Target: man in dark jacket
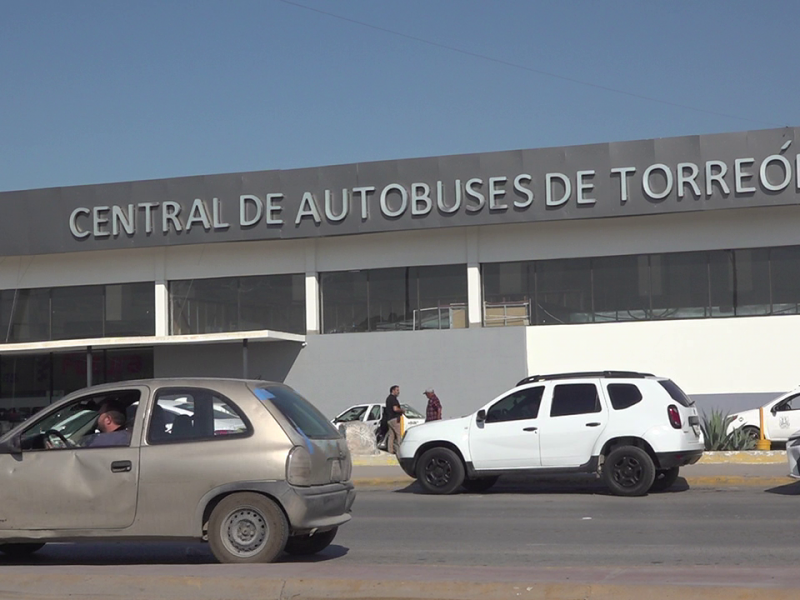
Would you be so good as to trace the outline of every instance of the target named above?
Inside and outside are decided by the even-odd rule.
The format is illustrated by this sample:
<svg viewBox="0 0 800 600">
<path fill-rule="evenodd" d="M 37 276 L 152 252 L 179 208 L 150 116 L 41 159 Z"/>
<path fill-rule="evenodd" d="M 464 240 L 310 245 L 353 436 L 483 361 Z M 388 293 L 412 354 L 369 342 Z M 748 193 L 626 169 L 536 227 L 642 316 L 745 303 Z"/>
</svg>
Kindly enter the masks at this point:
<svg viewBox="0 0 800 600">
<path fill-rule="evenodd" d="M 390 387 L 390 392 L 386 400 L 383 416 L 383 419 L 386 423 L 388 428 L 387 439 L 387 452 L 395 454 L 401 438 L 400 418 L 403 412 L 398 399 L 400 391 L 399 385 L 394 385 Z"/>
</svg>

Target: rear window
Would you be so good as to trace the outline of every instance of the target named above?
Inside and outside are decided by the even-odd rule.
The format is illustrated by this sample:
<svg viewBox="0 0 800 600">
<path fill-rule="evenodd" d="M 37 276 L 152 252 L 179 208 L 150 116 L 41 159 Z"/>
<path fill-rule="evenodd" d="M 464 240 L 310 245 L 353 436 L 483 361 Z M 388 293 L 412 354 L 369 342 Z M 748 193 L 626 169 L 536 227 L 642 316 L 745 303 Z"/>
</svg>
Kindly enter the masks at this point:
<svg viewBox="0 0 800 600">
<path fill-rule="evenodd" d="M 279 385 L 271 385 L 254 388 L 254 394 L 263 404 L 272 403 L 300 434 L 310 439 L 327 439 L 336 438 L 340 436 L 336 428 L 327 420 L 323 414 L 304 398 L 287 386 Z"/>
<path fill-rule="evenodd" d="M 638 387 L 633 384 L 608 384 L 607 389 L 612 406 L 616 410 L 622 410 L 630 407 L 636 404 L 642 400 L 642 395 Z"/>
<path fill-rule="evenodd" d="M 694 406 L 694 401 L 689 398 L 672 380 L 659 380 L 659 382 L 669 394 L 673 400 L 686 407 Z"/>
</svg>

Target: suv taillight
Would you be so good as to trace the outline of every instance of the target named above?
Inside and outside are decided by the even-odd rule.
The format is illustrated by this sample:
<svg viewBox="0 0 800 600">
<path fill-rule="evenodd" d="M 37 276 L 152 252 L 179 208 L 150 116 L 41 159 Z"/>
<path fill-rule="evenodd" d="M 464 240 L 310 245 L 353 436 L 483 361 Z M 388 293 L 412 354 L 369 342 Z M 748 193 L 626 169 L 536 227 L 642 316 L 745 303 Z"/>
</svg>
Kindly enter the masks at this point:
<svg viewBox="0 0 800 600">
<path fill-rule="evenodd" d="M 668 405 L 668 413 L 669 421 L 672 427 L 676 429 L 681 429 L 682 426 L 680 414 L 678 408 L 674 405 Z"/>
</svg>

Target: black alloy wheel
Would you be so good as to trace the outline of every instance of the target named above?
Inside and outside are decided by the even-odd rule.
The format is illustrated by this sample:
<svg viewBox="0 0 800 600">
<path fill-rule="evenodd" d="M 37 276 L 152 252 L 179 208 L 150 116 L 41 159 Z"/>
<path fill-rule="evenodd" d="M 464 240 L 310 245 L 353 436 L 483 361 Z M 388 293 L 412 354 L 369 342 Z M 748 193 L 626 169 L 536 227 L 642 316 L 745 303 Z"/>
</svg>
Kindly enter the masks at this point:
<svg viewBox="0 0 800 600">
<path fill-rule="evenodd" d="M 436 494 L 450 494 L 454 492 L 462 485 L 465 475 L 464 466 L 459 456 L 449 448 L 440 447 L 427 450 L 419 460 L 417 468 L 417 478 L 420 484 L 426 492 Z"/>
<path fill-rule="evenodd" d="M 643 449 L 633 446 L 620 446 L 609 453 L 604 462 L 602 472 L 604 481 L 609 490 L 616 495 L 627 496 L 638 496 L 645 495 L 651 487 L 655 479 L 655 467 L 652 459 Z"/>
</svg>

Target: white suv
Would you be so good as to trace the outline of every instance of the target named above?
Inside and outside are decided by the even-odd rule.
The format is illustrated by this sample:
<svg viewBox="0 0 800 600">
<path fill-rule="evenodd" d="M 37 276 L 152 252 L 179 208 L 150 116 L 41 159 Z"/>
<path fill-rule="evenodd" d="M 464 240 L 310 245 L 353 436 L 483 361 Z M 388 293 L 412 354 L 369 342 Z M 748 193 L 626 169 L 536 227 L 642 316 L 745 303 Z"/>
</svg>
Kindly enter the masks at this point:
<svg viewBox="0 0 800 600">
<path fill-rule="evenodd" d="M 578 473 L 598 473 L 613 494 L 634 496 L 667 489 L 678 479 L 679 467 L 697 462 L 702 455 L 704 446 L 698 415 L 693 402 L 669 379 L 636 372 L 604 371 L 531 376 L 469 416 L 424 424 L 407 431 L 398 452 L 398 459 L 405 472 L 418 480 L 425 492 L 448 495 L 463 486 L 467 491 L 486 491 L 503 474 L 528 475 Z"/>
</svg>

